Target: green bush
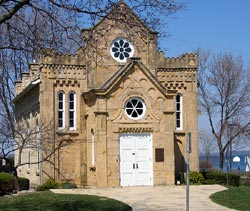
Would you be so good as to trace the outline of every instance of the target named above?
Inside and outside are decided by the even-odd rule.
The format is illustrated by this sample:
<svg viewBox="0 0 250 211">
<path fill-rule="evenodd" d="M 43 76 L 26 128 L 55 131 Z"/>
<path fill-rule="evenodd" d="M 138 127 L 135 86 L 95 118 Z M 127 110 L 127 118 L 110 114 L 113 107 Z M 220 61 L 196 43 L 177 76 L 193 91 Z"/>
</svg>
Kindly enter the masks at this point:
<svg viewBox="0 0 250 211">
<path fill-rule="evenodd" d="M 61 188 L 66 189 L 73 189 L 77 188 L 76 184 L 69 182 L 64 182 L 61 184 Z"/>
<path fill-rule="evenodd" d="M 39 186 L 38 186 L 36 190 L 39 191 L 43 191 L 51 189 L 56 189 L 60 188 L 60 184 L 59 182 L 52 179 L 47 180 L 44 184 L 43 184 Z"/>
<path fill-rule="evenodd" d="M 202 174 L 203 173 L 197 172 L 190 172 L 189 177 L 190 183 L 193 184 L 202 184 L 204 182 L 204 178 Z"/>
<path fill-rule="evenodd" d="M 10 174 L 6 173 L 0 173 L 0 194 L 2 195 L 10 193 L 12 193 L 14 189 L 14 176 Z"/>
<path fill-rule="evenodd" d="M 19 177 L 18 178 L 18 182 L 20 191 L 21 190 L 29 190 L 30 185 L 29 180 L 30 179 Z"/>
<path fill-rule="evenodd" d="M 215 172 L 207 172 L 205 178 L 207 179 L 202 183 L 207 184 L 214 184 L 227 185 L 227 173 Z M 238 175 L 229 173 L 228 176 L 228 185 L 232 186 L 236 186 L 239 187 L 240 185 L 240 176 Z"/>
</svg>

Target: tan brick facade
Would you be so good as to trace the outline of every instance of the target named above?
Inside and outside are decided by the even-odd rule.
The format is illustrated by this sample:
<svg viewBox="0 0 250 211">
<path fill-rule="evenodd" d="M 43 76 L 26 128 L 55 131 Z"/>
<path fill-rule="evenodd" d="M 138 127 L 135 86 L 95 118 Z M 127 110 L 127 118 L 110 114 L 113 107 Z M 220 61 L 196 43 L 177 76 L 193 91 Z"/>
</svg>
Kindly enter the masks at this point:
<svg viewBox="0 0 250 211">
<path fill-rule="evenodd" d="M 150 134 L 152 145 L 147 151 L 149 164 L 146 160 L 144 165 L 153 166 L 146 171 L 151 185 L 170 185 L 175 183 L 175 174 L 183 174 L 185 170 L 185 151 L 187 133 L 192 132 L 191 170 L 198 170 L 197 81 L 196 77 L 197 65 L 197 54 L 184 54 L 177 58 L 165 58 L 162 52 L 157 50 L 157 34 L 146 27 L 122 0 L 110 13 L 107 17 L 102 19 L 95 27 L 83 30 L 83 38 L 85 42 L 85 47 L 74 55 L 61 55 L 52 50 L 46 50 L 42 52 L 39 61 L 30 65 L 30 72 L 23 75 L 22 81 L 16 83 L 16 97 L 14 101 L 16 106 L 16 115 L 22 118 L 24 114 L 35 113 L 40 122 L 50 123 L 54 134 L 52 138 L 56 146 L 59 139 L 72 143 L 56 151 L 48 162 L 40 163 L 40 173 L 31 168 L 27 175 L 26 166 L 19 167 L 19 175 L 30 178 L 32 183 L 36 185 L 42 183 L 49 177 L 61 180 L 74 182 L 79 186 L 89 186 L 110 187 L 122 185 L 121 178 L 125 173 L 121 171 L 122 159 L 120 138 L 122 134 Z M 133 48 L 133 56 L 125 62 L 117 62 L 111 55 L 110 47 L 113 41 L 118 38 L 129 40 Z M 141 99 L 145 105 L 144 114 L 138 119 L 129 117 L 126 113 L 126 103 L 131 98 Z M 181 96 L 181 127 L 176 129 L 176 94 Z M 58 93 L 62 92 L 64 97 L 63 118 L 64 124 L 62 128 L 59 127 L 60 110 Z M 74 111 L 70 115 L 70 93 L 74 93 Z M 161 161 L 156 161 L 156 149 L 162 152 Z M 139 171 L 138 162 L 131 167 L 130 171 Z M 74 128 L 71 128 L 70 118 L 74 113 Z M 128 18 L 136 24 L 128 27 Z M 29 121 L 34 122 L 35 115 L 29 115 Z M 138 147 L 138 153 L 145 152 Z M 117 21 L 111 19 L 108 17 L 116 17 Z M 125 51 L 125 45 L 120 51 Z M 24 153 L 23 157 L 28 156 Z"/>
</svg>

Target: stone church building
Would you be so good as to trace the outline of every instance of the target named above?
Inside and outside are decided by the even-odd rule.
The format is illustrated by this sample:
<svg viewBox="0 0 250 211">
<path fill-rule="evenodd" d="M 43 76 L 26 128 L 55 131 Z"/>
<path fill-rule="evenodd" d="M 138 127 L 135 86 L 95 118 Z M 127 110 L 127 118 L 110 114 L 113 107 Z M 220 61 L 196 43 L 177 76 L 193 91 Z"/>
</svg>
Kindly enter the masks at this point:
<svg viewBox="0 0 250 211">
<path fill-rule="evenodd" d="M 22 150 L 21 159 L 28 162 L 18 168 L 18 175 L 29 179 L 33 185 L 38 185 L 51 178 L 61 181 L 73 182 L 79 186 L 95 186 L 102 187 L 137 186 L 170 185 L 175 184 L 175 179 L 183 175 L 186 170 L 185 162 L 187 133 L 192 132 L 192 151 L 190 155 L 190 167 L 192 171 L 198 171 L 199 167 L 198 152 L 197 93 L 197 67 L 198 59 L 196 54 L 184 54 L 176 58 L 165 58 L 163 52 L 158 50 L 158 34 L 146 26 L 132 10 L 121 0 L 110 12 L 107 16 L 101 19 L 94 27 L 82 30 L 82 36 L 85 45 L 73 55 L 66 54 L 60 54 L 51 49 L 41 51 L 39 61 L 31 63 L 29 72 L 22 73 L 22 80 L 16 82 L 16 95 L 14 100 L 17 123 L 24 120 L 28 123 L 28 128 L 42 127 L 41 125 L 48 125 L 49 142 L 41 137 L 37 149 L 26 147 Z M 45 150 L 44 146 L 50 146 L 54 151 L 47 162 L 36 163 L 44 158 L 50 149 Z M 15 155 L 17 163 L 19 153 Z"/>
</svg>

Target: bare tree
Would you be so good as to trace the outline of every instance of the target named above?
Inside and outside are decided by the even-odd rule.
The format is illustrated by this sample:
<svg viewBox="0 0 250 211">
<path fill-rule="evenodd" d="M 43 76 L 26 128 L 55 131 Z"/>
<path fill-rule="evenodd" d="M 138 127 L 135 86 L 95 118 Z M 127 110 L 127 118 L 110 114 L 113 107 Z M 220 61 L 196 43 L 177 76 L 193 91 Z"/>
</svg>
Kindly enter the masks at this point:
<svg viewBox="0 0 250 211">
<path fill-rule="evenodd" d="M 54 132 L 53 128 L 50 123 L 46 125 L 44 124 L 37 125 L 35 124 L 30 124 L 28 120 L 22 119 L 18 120 L 15 126 L 15 136 L 16 137 L 12 138 L 12 131 L 5 126 L 1 124 L 0 133 L 0 147 L 1 151 L 0 153 L 0 157 L 9 163 L 9 157 L 15 152 L 15 161 L 11 167 L 15 177 L 17 191 L 19 189 L 18 180 L 17 181 L 18 176 L 17 169 L 22 166 L 27 165 L 35 165 L 39 166 L 43 162 L 47 161 L 51 163 L 53 155 L 63 148 L 73 143 L 71 141 L 59 140 L 61 139 L 55 141 L 54 136 Z M 36 156 L 36 159 L 31 159 L 30 156 Z M 24 160 L 24 154 L 27 155 Z M 76 143 L 76 140 L 73 142 Z"/>
<path fill-rule="evenodd" d="M 38 1 L 32 0 L 24 0 L 20 1 L 11 0 L 7 1 L 0 1 L 0 18 L 1 34 L 5 42 L 1 43 L 0 49 L 27 50 L 31 47 L 36 48 L 54 48 L 62 50 L 66 47 L 69 52 L 73 40 L 75 44 L 81 41 L 81 32 L 82 28 L 89 28 L 104 16 L 110 18 L 118 18 L 113 16 L 106 16 L 110 11 L 119 1 L 85 0 L 68 1 L 50 0 L 42 0 Z M 165 27 L 161 27 L 165 24 L 164 17 L 172 14 L 185 7 L 185 4 L 180 1 L 176 0 L 148 1 L 142 0 L 127 0 L 128 5 L 138 14 L 145 24 L 146 23 L 151 28 L 162 32 Z M 15 42 L 12 40 L 25 40 L 20 46 L 20 42 Z M 128 24 L 134 24 L 131 20 Z M 74 45 L 74 49 L 80 45 Z"/>
<path fill-rule="evenodd" d="M 200 146 L 203 153 L 204 151 L 204 153 L 206 157 L 206 161 L 209 161 L 209 156 L 210 158 L 211 152 L 213 152 L 215 150 L 215 146 L 216 142 L 214 141 L 214 137 L 205 129 L 204 129 L 199 132 Z"/>
<path fill-rule="evenodd" d="M 220 159 L 220 168 L 223 169 L 225 153 L 231 146 L 237 143 L 237 145 L 243 145 L 244 137 L 249 134 L 249 130 L 250 122 L 248 117 L 250 114 L 250 94 L 249 71 L 244 65 L 241 57 L 237 57 L 230 53 L 223 53 L 212 55 L 207 51 L 199 51 L 200 58 L 198 79 L 199 81 L 199 101 L 201 109 L 208 117 L 211 131 L 217 143 Z"/>
<path fill-rule="evenodd" d="M 39 50 L 46 48 L 52 48 L 59 52 L 64 52 L 71 53 L 80 48 L 84 48 L 84 44 L 82 40 L 82 29 L 91 27 L 99 21 L 102 17 L 111 18 L 117 18 L 117 16 L 106 16 L 119 1 L 87 0 L 66 1 L 56 0 L 42 0 L 38 1 L 32 0 L 22 0 L 18 1 L 12 0 L 7 1 L 0 1 L 0 146 L 1 153 L 6 160 L 9 155 L 15 151 L 22 155 L 23 150 L 28 147 L 34 150 L 37 148 L 37 134 L 43 134 L 44 131 L 48 132 L 49 126 L 41 126 L 38 132 L 32 127 L 27 128 L 26 123 L 18 123 L 15 127 L 15 109 L 12 102 L 15 94 L 14 86 L 14 82 L 21 79 L 21 73 L 28 70 L 30 62 L 37 59 Z M 148 1 L 147 0 L 127 0 L 126 2 L 148 26 L 155 30 L 159 30 L 162 32 L 165 17 L 172 14 L 185 7 L 183 2 L 176 0 Z M 15 171 L 20 166 L 28 164 L 18 159 L 14 167 Z M 47 151 L 49 154 L 38 162 L 42 162 L 51 156 L 56 151 Z M 43 140 L 47 139 L 47 145 L 49 146 L 51 139 L 43 137 Z M 128 24 L 132 24 L 131 20 Z"/>
</svg>

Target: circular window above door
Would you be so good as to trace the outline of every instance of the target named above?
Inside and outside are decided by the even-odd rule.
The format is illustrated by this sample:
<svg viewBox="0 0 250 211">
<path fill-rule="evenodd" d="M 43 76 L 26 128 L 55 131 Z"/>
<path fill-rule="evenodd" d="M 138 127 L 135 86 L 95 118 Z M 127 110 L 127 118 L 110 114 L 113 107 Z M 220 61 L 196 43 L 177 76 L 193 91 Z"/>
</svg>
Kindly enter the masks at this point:
<svg viewBox="0 0 250 211">
<path fill-rule="evenodd" d="M 128 39 L 124 38 L 116 38 L 111 44 L 110 49 L 110 53 L 113 58 L 114 59 L 119 62 L 126 62 L 127 60 L 127 58 L 132 57 L 134 54 L 134 48 L 132 44 Z"/>
<path fill-rule="evenodd" d="M 125 106 L 125 110 L 126 114 L 130 119 L 137 120 L 141 119 L 144 115 L 146 111 L 146 106 L 143 100 L 139 98 L 130 98 L 130 99 L 126 101 Z"/>
</svg>

